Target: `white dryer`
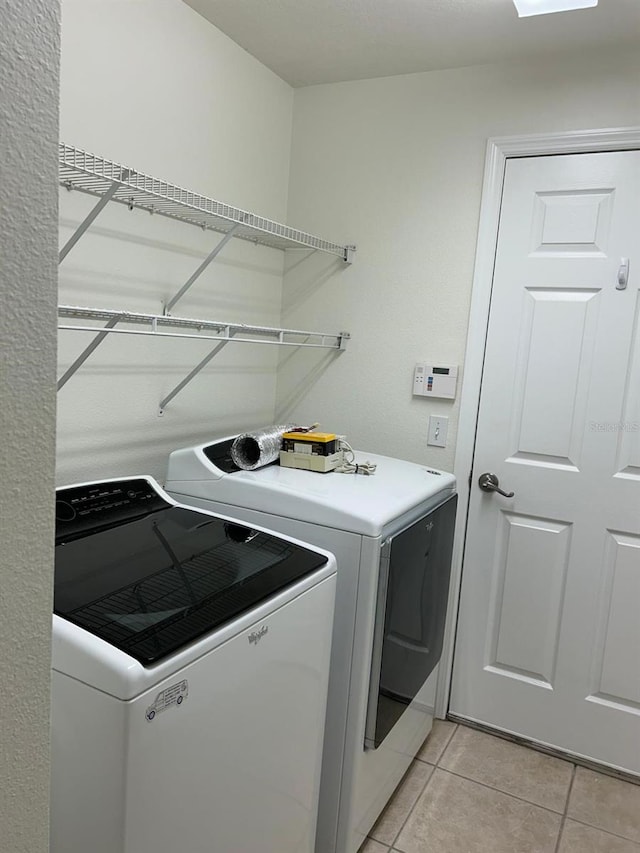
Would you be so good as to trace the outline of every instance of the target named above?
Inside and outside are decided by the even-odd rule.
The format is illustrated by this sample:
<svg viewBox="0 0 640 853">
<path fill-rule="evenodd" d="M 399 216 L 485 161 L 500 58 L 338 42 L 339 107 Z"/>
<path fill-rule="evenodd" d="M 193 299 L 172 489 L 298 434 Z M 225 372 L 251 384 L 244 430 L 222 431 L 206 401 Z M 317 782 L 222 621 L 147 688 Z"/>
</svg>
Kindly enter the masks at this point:
<svg viewBox="0 0 640 853">
<path fill-rule="evenodd" d="M 238 521 L 181 506 L 147 477 L 72 486 L 58 490 L 53 641 L 51 853 L 312 853 L 314 845 L 335 587 L 335 561 L 331 555 Z"/>
<path fill-rule="evenodd" d="M 277 463 L 252 471 L 239 470 L 229 455 L 233 437 L 175 451 L 169 457 L 166 489 L 178 499 L 195 506 L 236 515 L 249 524 L 261 524 L 335 553 L 338 572 L 327 718 L 321 782 L 316 853 L 356 853 L 429 732 L 432 723 L 438 662 L 441 654 L 448 593 L 456 502 L 456 483 L 453 475 L 389 457 L 356 453 L 356 462 L 368 460 L 378 465 L 374 475 L 323 473 L 280 467 Z"/>
</svg>

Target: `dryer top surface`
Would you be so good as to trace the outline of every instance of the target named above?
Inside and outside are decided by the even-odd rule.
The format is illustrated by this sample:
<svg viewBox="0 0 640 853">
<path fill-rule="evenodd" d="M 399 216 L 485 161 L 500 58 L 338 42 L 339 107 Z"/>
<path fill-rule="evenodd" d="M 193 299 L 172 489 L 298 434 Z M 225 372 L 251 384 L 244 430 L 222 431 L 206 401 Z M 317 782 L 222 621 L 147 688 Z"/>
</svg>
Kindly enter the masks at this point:
<svg viewBox="0 0 640 853">
<path fill-rule="evenodd" d="M 373 475 L 324 473 L 282 467 L 273 464 L 251 471 L 242 470 L 226 472 L 216 465 L 205 453 L 211 444 L 175 451 L 170 456 L 166 487 L 170 492 L 217 501 L 371 536 L 379 536 L 388 524 L 418 506 L 424 505 L 425 511 L 455 491 L 456 481 L 454 475 L 402 460 L 356 451 L 356 462 L 372 461 L 377 467 Z"/>
</svg>

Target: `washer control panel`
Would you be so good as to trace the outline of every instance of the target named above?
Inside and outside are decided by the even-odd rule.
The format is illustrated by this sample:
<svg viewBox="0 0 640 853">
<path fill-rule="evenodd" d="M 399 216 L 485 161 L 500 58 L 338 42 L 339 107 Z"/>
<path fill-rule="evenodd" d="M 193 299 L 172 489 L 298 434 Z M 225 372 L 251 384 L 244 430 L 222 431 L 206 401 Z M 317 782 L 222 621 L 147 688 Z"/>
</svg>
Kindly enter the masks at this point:
<svg viewBox="0 0 640 853">
<path fill-rule="evenodd" d="M 171 506 L 157 492 L 147 480 L 140 478 L 113 481 L 61 488 L 56 491 L 56 543 L 85 534 L 98 528 L 132 519 Z"/>
</svg>

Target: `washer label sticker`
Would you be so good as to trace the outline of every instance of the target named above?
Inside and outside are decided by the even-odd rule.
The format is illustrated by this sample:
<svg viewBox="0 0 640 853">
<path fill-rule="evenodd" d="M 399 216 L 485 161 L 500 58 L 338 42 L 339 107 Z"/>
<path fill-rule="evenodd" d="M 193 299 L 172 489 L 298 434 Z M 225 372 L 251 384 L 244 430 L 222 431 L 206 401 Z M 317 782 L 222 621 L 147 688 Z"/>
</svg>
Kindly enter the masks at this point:
<svg viewBox="0 0 640 853">
<path fill-rule="evenodd" d="M 146 709 L 145 716 L 147 721 L 151 722 L 160 713 L 172 707 L 179 707 L 188 696 L 188 680 L 183 680 L 174 684 L 157 694 L 153 703 Z"/>
</svg>

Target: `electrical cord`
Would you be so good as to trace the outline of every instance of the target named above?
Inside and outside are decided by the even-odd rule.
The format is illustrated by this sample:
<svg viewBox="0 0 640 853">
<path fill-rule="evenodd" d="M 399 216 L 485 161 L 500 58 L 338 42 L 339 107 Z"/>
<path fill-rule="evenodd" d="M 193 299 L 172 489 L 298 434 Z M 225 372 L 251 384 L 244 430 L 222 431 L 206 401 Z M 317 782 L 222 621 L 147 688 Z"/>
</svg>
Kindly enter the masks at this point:
<svg viewBox="0 0 640 853">
<path fill-rule="evenodd" d="M 343 451 L 343 457 L 344 461 L 341 465 L 334 469 L 336 473 L 372 475 L 376 469 L 376 464 L 368 461 L 361 463 L 355 463 L 355 453 L 353 449 L 342 436 L 338 437 L 339 445 L 339 449 Z"/>
</svg>

